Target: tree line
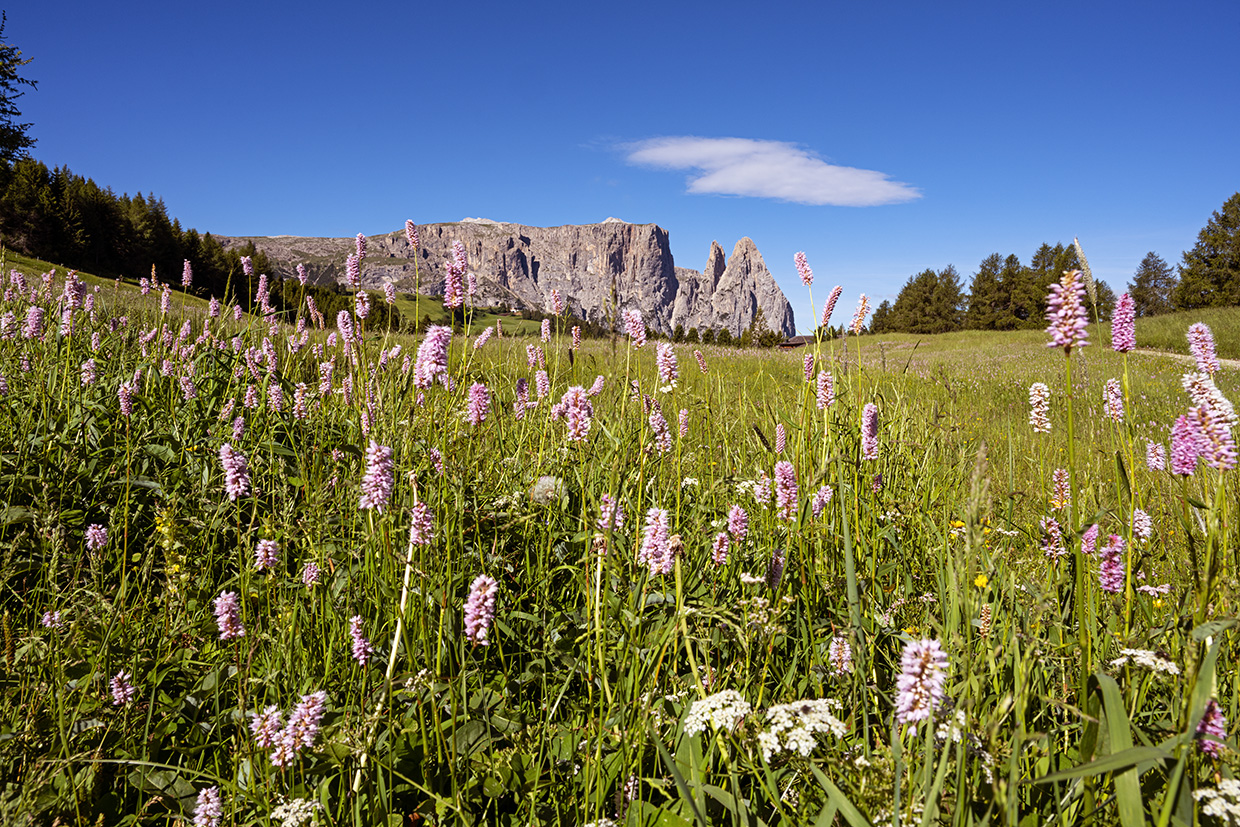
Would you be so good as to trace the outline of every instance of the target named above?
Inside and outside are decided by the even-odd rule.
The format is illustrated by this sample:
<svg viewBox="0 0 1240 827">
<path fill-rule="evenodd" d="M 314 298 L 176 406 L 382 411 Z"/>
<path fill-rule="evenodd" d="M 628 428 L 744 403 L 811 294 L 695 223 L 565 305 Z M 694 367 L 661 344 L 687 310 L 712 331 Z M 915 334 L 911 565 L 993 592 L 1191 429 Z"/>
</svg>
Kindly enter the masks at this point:
<svg viewBox="0 0 1240 827">
<path fill-rule="evenodd" d="M 105 277 L 135 280 L 150 275 L 180 291 L 184 262 L 190 262 L 193 283 L 185 291 L 203 298 L 213 296 L 229 304 L 238 304 L 248 311 L 256 301 L 259 277 L 267 275 L 271 304 L 277 312 L 292 315 L 307 293 L 326 317 L 333 318 L 338 311 L 351 308 L 354 300 L 335 285 L 302 285 L 295 279 L 281 279 L 268 257 L 251 242 L 239 249 L 227 249 L 210 234 L 182 228 L 178 220 L 170 217 L 164 201 L 153 194 L 119 195 L 63 167 L 51 169 L 39 161 L 23 157 L 11 163 L 0 163 L 0 243 L 23 254 Z M 366 323 L 373 328 L 399 327 L 402 321 L 397 309 L 376 301 Z M 246 276 L 240 259 L 249 255 L 253 266 L 253 275 Z"/>
<path fill-rule="evenodd" d="M 1041 244 L 1026 266 L 1017 255 L 995 253 L 982 260 L 966 290 L 959 274 L 951 264 L 941 270 L 927 269 L 909 278 L 894 301 L 884 301 L 876 308 L 868 328 L 871 333 L 900 332 L 926 334 L 966 329 L 987 330 L 1033 329 L 1045 326 L 1045 305 L 1049 287 L 1065 270 L 1086 269 L 1075 244 Z M 1127 286 L 1139 317 L 1195 308 L 1240 305 L 1240 191 L 1214 213 L 1191 250 L 1185 252 L 1178 267 L 1174 268 L 1153 251 L 1144 257 Z M 1098 321 L 1108 321 L 1117 297 L 1105 280 L 1093 282 L 1087 300 L 1091 316 Z"/>
</svg>

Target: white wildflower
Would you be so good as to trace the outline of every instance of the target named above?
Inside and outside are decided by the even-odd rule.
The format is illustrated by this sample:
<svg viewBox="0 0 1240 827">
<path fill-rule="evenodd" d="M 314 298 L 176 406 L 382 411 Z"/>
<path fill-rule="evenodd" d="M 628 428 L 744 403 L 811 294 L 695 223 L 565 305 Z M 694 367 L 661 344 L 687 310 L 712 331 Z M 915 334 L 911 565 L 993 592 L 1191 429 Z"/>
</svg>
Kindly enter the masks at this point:
<svg viewBox="0 0 1240 827">
<path fill-rule="evenodd" d="M 1240 780 L 1234 779 L 1219 779 L 1218 788 L 1204 788 L 1193 791 L 1193 796 L 1196 801 L 1202 804 L 1201 809 L 1202 815 L 1218 818 L 1223 825 L 1234 825 L 1240 827 Z"/>
<path fill-rule="evenodd" d="M 282 804 L 274 809 L 271 814 L 272 818 L 281 822 L 282 827 L 301 827 L 306 824 L 315 823 L 317 813 L 322 807 L 318 802 L 310 799 L 293 799 Z"/>
<path fill-rule="evenodd" d="M 831 711 L 840 707 L 839 702 L 828 699 L 811 699 L 771 707 L 765 712 L 770 727 L 757 737 L 764 759 L 769 761 L 776 752 L 787 751 L 794 752 L 807 758 L 817 745 L 816 733 L 829 732 L 841 738 L 846 732 L 845 726 Z"/>
<path fill-rule="evenodd" d="M 954 720 L 949 718 L 940 723 L 936 730 L 936 737 L 942 741 L 951 741 L 955 743 L 961 742 L 964 731 L 967 725 L 967 718 L 964 711 L 958 709 L 955 711 Z"/>
<path fill-rule="evenodd" d="M 708 724 L 715 730 L 731 730 L 752 710 L 751 706 L 738 691 L 728 689 L 694 702 L 684 720 L 684 731 L 686 735 L 695 735 L 704 731 Z"/>
<path fill-rule="evenodd" d="M 1120 650 L 1120 657 L 1110 662 L 1110 666 L 1117 667 L 1125 665 L 1131 660 L 1133 664 L 1147 668 L 1155 672 L 1161 672 L 1179 676 L 1181 670 L 1177 664 L 1162 658 L 1152 651 L 1126 648 Z"/>
</svg>

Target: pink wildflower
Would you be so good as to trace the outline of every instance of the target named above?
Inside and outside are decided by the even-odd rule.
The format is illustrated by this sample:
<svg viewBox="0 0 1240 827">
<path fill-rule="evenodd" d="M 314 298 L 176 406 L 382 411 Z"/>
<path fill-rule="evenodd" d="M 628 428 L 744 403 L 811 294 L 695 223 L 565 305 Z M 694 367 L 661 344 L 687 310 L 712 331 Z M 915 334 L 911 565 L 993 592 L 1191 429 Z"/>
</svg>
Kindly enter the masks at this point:
<svg viewBox="0 0 1240 827">
<path fill-rule="evenodd" d="M 1124 540 L 1117 535 L 1111 534 L 1106 547 L 1102 550 L 1101 561 L 1099 565 L 1099 581 L 1102 589 L 1111 593 L 1119 593 L 1123 591 L 1125 573 L 1123 559 Z"/>
<path fill-rule="evenodd" d="M 283 728 L 283 719 L 279 707 L 275 705 L 270 705 L 261 713 L 256 713 L 250 722 L 250 729 L 255 738 L 255 743 L 261 748 L 270 748 L 275 746 Z"/>
<path fill-rule="evenodd" d="M 859 335 L 864 328 L 865 320 L 869 313 L 869 300 L 867 295 L 863 293 L 860 297 L 859 302 L 850 327 L 851 332 L 855 335 Z"/>
<path fill-rule="evenodd" d="M 730 545 L 728 532 L 719 532 L 714 539 L 712 546 L 712 562 L 716 567 L 726 565 L 728 559 L 729 545 Z"/>
<path fill-rule="evenodd" d="M 194 827 L 218 827 L 223 814 L 221 795 L 218 787 L 210 787 L 199 791 L 196 801 L 193 822 Z"/>
<path fill-rule="evenodd" d="M 470 425 L 477 426 L 483 423 L 486 419 L 490 409 L 490 394 L 486 385 L 481 383 L 475 383 L 469 388 L 466 418 Z"/>
<path fill-rule="evenodd" d="M 661 341 L 656 343 L 656 364 L 660 381 L 668 385 L 675 386 L 678 379 L 678 364 L 676 355 L 671 344 Z"/>
<path fill-rule="evenodd" d="M 1201 752 L 1213 758 L 1220 757 L 1223 744 L 1219 743 L 1227 738 L 1227 722 L 1220 705 L 1216 699 L 1210 698 L 1207 703 L 1202 717 L 1196 729 L 1198 747 Z M 1211 736 L 1206 739 L 1200 736 Z"/>
<path fill-rule="evenodd" d="M 674 560 L 670 548 L 670 531 L 668 514 L 666 510 L 653 507 L 647 512 L 642 542 L 637 558 L 639 563 L 643 562 L 647 564 L 651 576 L 668 574 L 672 571 Z"/>
<path fill-rule="evenodd" d="M 873 403 L 867 403 L 863 410 L 862 435 L 862 447 L 864 460 L 878 460 L 878 407 Z"/>
<path fill-rule="evenodd" d="M 1184 415 L 1180 415 L 1172 427 L 1171 446 L 1171 470 L 1173 474 L 1184 476 L 1192 475 L 1196 467 L 1200 454 L 1197 431 L 1194 422 Z"/>
<path fill-rule="evenodd" d="M 364 510 L 373 509 L 381 514 L 391 498 L 394 486 L 393 453 L 391 448 L 371 440 L 367 453 L 367 468 L 362 483 L 362 493 L 359 503 L 359 508 Z"/>
<path fill-rule="evenodd" d="M 467 639 L 475 645 L 489 646 L 488 631 L 494 616 L 498 585 L 495 580 L 482 573 L 472 583 L 464 611 L 464 625 Z"/>
<path fill-rule="evenodd" d="M 245 455 L 233 449 L 229 443 L 225 443 L 220 448 L 219 455 L 225 476 L 225 491 L 228 495 L 230 500 L 234 501 L 250 492 L 250 483 L 248 466 Z"/>
<path fill-rule="evenodd" d="M 374 653 L 373 647 L 364 635 L 363 618 L 359 615 L 355 615 L 350 620 L 350 633 L 352 640 L 352 656 L 360 665 L 365 666 Z"/>
<path fill-rule="evenodd" d="M 798 498 L 798 489 L 795 469 L 790 462 L 783 460 L 776 464 L 774 469 L 776 502 L 778 514 L 782 519 L 791 520 L 795 518 L 799 507 Z"/>
<path fill-rule="evenodd" d="M 273 569 L 278 565 L 279 559 L 279 548 L 278 544 L 275 540 L 267 539 L 261 539 L 256 543 L 255 562 L 255 566 L 257 570 Z"/>
<path fill-rule="evenodd" d="M 847 674 L 853 674 L 854 668 L 851 646 L 846 636 L 842 634 L 838 634 L 833 637 L 828 649 L 828 660 L 833 674 L 838 677 Z"/>
<path fill-rule="evenodd" d="M 1118 379 L 1107 379 L 1104 390 L 1104 404 L 1107 415 L 1113 422 L 1122 423 L 1124 419 L 1124 403 L 1121 385 Z"/>
<path fill-rule="evenodd" d="M 1114 351 L 1121 353 L 1127 353 L 1135 349 L 1135 302 L 1127 291 L 1119 299 L 1112 314 L 1111 327 L 1112 346 Z"/>
<path fill-rule="evenodd" d="M 632 346 L 636 348 L 642 347 L 646 341 L 646 328 L 640 311 L 635 309 L 630 309 L 623 312 L 623 320 L 626 333 L 630 337 Z"/>
<path fill-rule="evenodd" d="M 822 328 L 830 327 L 830 320 L 835 308 L 836 304 L 842 293 L 842 285 L 837 285 L 832 290 L 824 307 L 821 323 Z"/>
<path fill-rule="evenodd" d="M 730 509 L 727 517 L 728 529 L 732 537 L 738 542 L 742 542 L 746 539 L 748 532 L 748 516 L 744 509 L 738 505 L 734 504 Z"/>
<path fill-rule="evenodd" d="M 1095 553 L 1099 531 L 1099 526 L 1095 523 L 1090 526 L 1082 535 L 1081 544 L 1081 551 L 1083 555 L 1090 556 Z"/>
<path fill-rule="evenodd" d="M 1080 278 L 1081 274 L 1079 270 L 1066 271 L 1060 281 L 1051 285 L 1046 307 L 1046 317 L 1049 323 L 1046 332 L 1052 337 L 1047 346 L 1063 348 L 1067 355 L 1075 347 L 1079 348 L 1088 344 L 1087 335 L 1087 317 L 1083 301 L 1084 288 Z"/>
<path fill-rule="evenodd" d="M 1193 426 L 1198 452 L 1208 465 L 1219 470 L 1227 470 L 1235 467 L 1237 463 L 1237 450 L 1231 430 L 1226 421 L 1216 413 L 1215 409 L 1205 405 L 1200 405 L 1190 409 L 1187 415 Z"/>
<path fill-rule="evenodd" d="M 617 530 L 623 527 L 625 519 L 625 513 L 621 503 L 614 499 L 610 494 L 604 493 L 600 499 L 600 515 L 596 524 L 600 531 Z"/>
<path fill-rule="evenodd" d="M 834 401 L 833 377 L 831 373 L 825 370 L 819 372 L 817 376 L 816 389 L 816 394 L 817 406 L 820 410 L 824 410 L 830 407 Z"/>
<path fill-rule="evenodd" d="M 429 507 L 423 502 L 414 504 L 411 514 L 410 542 L 415 545 L 428 545 L 433 541 L 434 529 L 433 515 Z"/>
<path fill-rule="evenodd" d="M 808 263 L 807 258 L 804 252 L 797 252 L 794 256 L 794 262 L 801 280 L 804 286 L 808 287 L 812 286 L 813 278 L 813 273 Z"/>
<path fill-rule="evenodd" d="M 243 637 L 246 633 L 240 617 L 239 595 L 235 592 L 224 591 L 215 599 L 214 608 L 220 640 L 228 640 Z"/>
<path fill-rule="evenodd" d="M 107 544 L 108 538 L 108 533 L 105 527 L 98 524 L 91 524 L 86 530 L 85 534 L 86 546 L 91 552 L 100 550 Z"/>
<path fill-rule="evenodd" d="M 828 485 L 823 485 L 813 496 L 811 504 L 813 518 L 819 518 L 832 498 L 833 494 L 833 489 Z"/>
<path fill-rule="evenodd" d="M 584 441 L 587 437 L 592 426 L 593 407 L 584 388 L 580 386 L 571 386 L 562 397 L 561 403 L 564 407 L 569 441 Z"/>
<path fill-rule="evenodd" d="M 901 660 L 901 674 L 897 680 L 896 719 L 900 724 L 915 723 L 929 719 L 942 702 L 948 661 L 939 641 L 930 638 L 906 643 Z"/>
<path fill-rule="evenodd" d="M 114 705 L 119 706 L 127 704 L 132 700 L 136 692 L 135 688 L 131 685 L 132 677 L 132 673 L 122 670 L 117 673 L 111 680 L 110 685 Z"/>
<path fill-rule="evenodd" d="M 1147 441 L 1147 452 L 1146 457 L 1148 470 L 1152 472 L 1165 470 L 1166 466 L 1166 459 L 1165 446 L 1161 443 L 1156 443 L 1152 441 Z"/>
<path fill-rule="evenodd" d="M 1050 503 L 1051 510 L 1063 510 L 1071 503 L 1070 477 L 1067 469 L 1055 469 L 1052 474 L 1052 491 Z"/>
<path fill-rule="evenodd" d="M 667 453 L 672 448 L 672 441 L 669 426 L 658 407 L 652 407 L 648 418 L 648 422 L 653 434 L 655 447 L 662 453 Z"/>
<path fill-rule="evenodd" d="M 1212 375 L 1218 371 L 1221 365 L 1216 355 L 1214 338 L 1209 327 L 1203 323 L 1198 322 L 1190 326 L 1187 335 L 1191 353 L 1196 361 L 1199 371 Z"/>
<path fill-rule="evenodd" d="M 414 366 L 414 387 L 420 389 L 430 388 L 437 376 L 446 375 L 448 368 L 448 349 L 452 334 L 451 327 L 435 325 L 428 328 L 425 338 L 418 349 Z"/>
</svg>

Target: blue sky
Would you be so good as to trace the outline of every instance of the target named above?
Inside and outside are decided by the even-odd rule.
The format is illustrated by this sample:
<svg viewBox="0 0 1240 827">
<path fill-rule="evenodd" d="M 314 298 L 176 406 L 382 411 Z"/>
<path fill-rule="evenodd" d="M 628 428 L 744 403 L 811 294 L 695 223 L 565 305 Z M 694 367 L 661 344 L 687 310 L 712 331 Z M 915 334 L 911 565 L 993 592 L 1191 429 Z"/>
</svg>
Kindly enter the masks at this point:
<svg viewBox="0 0 1240 827">
<path fill-rule="evenodd" d="M 837 282 L 846 289 L 834 322 L 848 318 L 860 292 L 892 300 L 910 274 L 954 264 L 966 281 L 992 251 L 1028 258 L 1040 243 L 1081 241 L 1095 275 L 1120 292 L 1148 250 L 1175 264 L 1209 218 L 1240 186 L 1240 67 L 1235 58 L 1240 6 L 1235 2 L 841 3 L 355 3 L 98 3 L 24 0 L 8 7 L 7 39 L 34 60 L 24 71 L 40 85 L 18 102 L 38 142 L 34 155 L 123 192 L 155 192 L 184 226 L 227 235 L 347 235 L 396 231 L 408 217 L 421 224 L 476 216 L 541 226 L 596 222 L 609 216 L 666 227 L 678 265 L 700 269 L 715 238 L 729 251 L 741 236 L 752 237 L 795 308 L 800 330 L 812 326 L 808 295 L 795 274 L 793 253 L 804 249 L 814 270 L 818 306 Z"/>
</svg>

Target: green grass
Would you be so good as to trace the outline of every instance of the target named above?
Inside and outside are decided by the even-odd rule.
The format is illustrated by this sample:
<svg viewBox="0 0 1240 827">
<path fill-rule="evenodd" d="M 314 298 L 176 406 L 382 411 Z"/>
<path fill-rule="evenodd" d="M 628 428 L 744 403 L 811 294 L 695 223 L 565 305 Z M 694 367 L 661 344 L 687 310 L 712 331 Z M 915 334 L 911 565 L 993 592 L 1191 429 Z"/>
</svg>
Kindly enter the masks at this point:
<svg viewBox="0 0 1240 827">
<path fill-rule="evenodd" d="M 1215 339 L 1218 357 L 1229 359 L 1240 359 L 1240 308 L 1207 308 L 1142 318 L 1136 321 L 1137 347 L 1164 350 L 1184 354 L 1189 353 L 1185 333 L 1190 324 L 1201 321 L 1211 328 Z"/>
<path fill-rule="evenodd" d="M 202 305 L 176 294 L 169 314 L 131 288 L 100 290 L 93 319 L 78 311 L 71 334 L 59 335 L 58 283 L 45 299 L 45 335 L 0 340 L 6 404 L 0 410 L 0 578 L 5 638 L 0 693 L 0 822 L 164 824 L 191 819 L 200 790 L 219 789 L 226 824 L 266 826 L 285 799 L 318 803 L 318 824 L 809 824 L 1195 824 L 1191 792 L 1235 773 L 1235 752 L 1206 756 L 1191 738 L 1211 696 L 1236 720 L 1236 473 L 1199 466 L 1187 480 L 1145 465 L 1147 440 L 1167 445 L 1170 423 L 1191 404 L 1180 383 L 1187 365 L 1159 354 L 1114 354 L 1103 329 L 1071 357 L 1072 420 L 1064 355 L 1036 332 L 864 337 L 822 344 L 812 369 L 831 371 L 836 399 L 820 410 L 799 353 L 700 347 L 708 372 L 680 345 L 677 381 L 656 375 L 654 346 L 591 340 L 572 353 L 563 329 L 544 347 L 550 396 L 538 401 L 524 337 L 472 345 L 484 317 L 451 343 L 446 382 L 419 388 L 401 365 L 423 339 L 369 331 L 351 348 L 318 329 L 298 348 L 253 318 L 213 320 L 202 343 Z M 893 709 L 905 648 L 926 638 L 940 642 L 949 664 L 932 724 L 899 723 Z M 285 718 L 303 696 L 328 693 L 321 731 L 281 769 L 251 729 L 255 714 L 276 706 Z M 1124 540 L 1125 590 L 1101 589 L 1098 557 L 1079 553 L 1081 532 L 1092 523 Z M 471 584 L 484 573 L 499 585 L 487 646 L 469 639 L 463 619 Z M 550 405 L 603 376 L 586 439 L 574 442 Z M 679 554 L 666 573 L 638 560 L 655 508 L 664 511 Z M 382 511 L 358 507 L 376 446 L 391 448 L 395 474 Z M 698 734 L 684 728 L 694 705 L 730 689 L 749 707 Z M 219 454 L 224 442 L 246 457 L 251 490 L 229 499 Z M 224 591 L 237 594 L 246 635 L 222 641 L 213 608 Z M 790 514 L 753 492 L 790 465 L 798 487 Z M 1030 383 L 1050 386 L 1052 433 L 1029 429 Z M 789 720 L 824 727 L 790 750 L 769 716 L 782 703 Z M 748 536 L 730 539 L 726 563 L 713 556 L 733 505 L 748 511 Z M 1179 674 L 1115 663 L 1124 648 L 1157 651 Z M 1104 415 L 1103 388 L 1110 378 L 1127 384 L 1123 422 Z M 878 459 L 863 458 L 862 410 L 878 406 Z M 435 533 L 427 545 L 409 543 L 411 512 L 428 507 Z M 479 425 L 465 419 L 473 385 L 488 388 L 491 410 Z M 1052 477 L 1075 458 L 1069 506 L 1054 503 Z M 365 665 L 352 660 L 351 617 L 376 649 Z M 623 504 L 624 524 L 598 528 L 605 495 Z M 258 540 L 278 543 L 277 567 L 255 567 Z M 1240 371 L 1222 369 L 1216 384 L 1229 399 L 1240 393 Z M 134 698 L 114 705 L 111 681 L 130 672 Z M 1133 508 L 1153 515 L 1150 539 L 1133 536 Z M 26 297 L 6 303 L 19 331 L 30 310 Z M 86 546 L 89 525 L 108 529 L 104 548 Z M 133 385 L 133 412 L 121 411 L 120 386 Z M 853 670 L 839 669 L 838 644 L 851 647 Z M 827 698 L 834 721 L 804 710 Z M 1048 519 L 1064 536 L 1046 555 Z M 513 411 L 521 382 L 534 405 Z M 1167 594 L 1142 595 L 1135 586 L 1166 584 Z M 661 417 L 670 427 L 667 451 L 658 446 Z M 45 612 L 61 612 L 60 628 L 41 625 Z"/>
</svg>

